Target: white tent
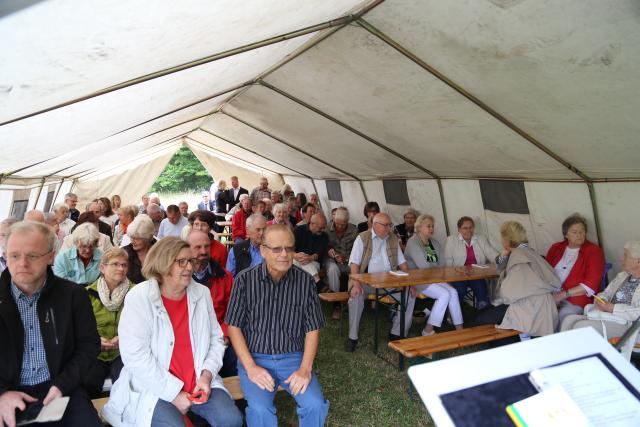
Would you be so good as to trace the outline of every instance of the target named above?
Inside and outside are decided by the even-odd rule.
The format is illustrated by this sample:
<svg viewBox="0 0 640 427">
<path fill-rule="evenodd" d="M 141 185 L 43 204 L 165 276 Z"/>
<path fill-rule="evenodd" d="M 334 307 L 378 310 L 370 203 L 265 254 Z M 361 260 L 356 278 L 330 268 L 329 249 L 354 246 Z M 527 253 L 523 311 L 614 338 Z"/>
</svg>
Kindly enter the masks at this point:
<svg viewBox="0 0 640 427">
<path fill-rule="evenodd" d="M 589 219 L 589 238 L 604 245 L 607 259 L 618 266 L 624 240 L 640 238 L 634 223 L 640 203 L 637 136 L 640 132 L 640 48 L 640 14 L 637 1 L 552 0 L 305 0 L 232 0 L 168 2 L 51 0 L 40 2 L 7 1 L 0 13 L 0 139 L 4 147 L 0 161 L 0 215 L 8 216 L 15 202 L 42 207 L 72 189 L 82 197 L 118 193 L 132 203 L 156 178 L 180 144 L 188 145 L 216 179 L 235 174 L 249 187 L 263 174 L 276 183 L 289 182 L 295 191 L 318 192 L 325 208 L 345 204 L 357 221 L 365 201 L 375 200 L 398 221 L 408 204 L 437 217 L 440 238 L 455 229 L 456 218 L 466 214 L 475 217 L 481 230 L 495 237 L 495 225 L 503 216 L 487 213 L 480 193 L 481 183 L 488 180 L 524 182 L 531 237 L 540 253 L 561 236 L 560 223 L 569 213 L 580 212 Z M 388 183 L 399 184 L 409 199 L 397 202 Z M 19 9 L 20 3 L 36 3 Z"/>
</svg>

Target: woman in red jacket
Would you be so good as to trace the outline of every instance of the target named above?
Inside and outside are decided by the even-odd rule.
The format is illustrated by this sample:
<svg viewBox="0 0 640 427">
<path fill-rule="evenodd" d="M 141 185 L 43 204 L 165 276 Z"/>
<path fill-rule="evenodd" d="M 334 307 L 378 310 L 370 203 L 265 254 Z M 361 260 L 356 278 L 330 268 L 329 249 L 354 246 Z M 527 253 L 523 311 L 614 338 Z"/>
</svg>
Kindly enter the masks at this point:
<svg viewBox="0 0 640 427">
<path fill-rule="evenodd" d="M 587 226 L 585 218 L 578 214 L 573 214 L 562 223 L 562 232 L 565 237 L 564 241 L 553 244 L 548 251 L 546 258 L 562 282 L 562 291 L 556 294 L 556 301 L 558 305 L 558 328 L 566 316 L 573 314 L 582 314 L 585 305 L 593 302 L 592 298 L 587 295 L 587 287 L 596 294 L 599 290 L 604 268 L 604 257 L 602 248 L 586 239 Z"/>
</svg>

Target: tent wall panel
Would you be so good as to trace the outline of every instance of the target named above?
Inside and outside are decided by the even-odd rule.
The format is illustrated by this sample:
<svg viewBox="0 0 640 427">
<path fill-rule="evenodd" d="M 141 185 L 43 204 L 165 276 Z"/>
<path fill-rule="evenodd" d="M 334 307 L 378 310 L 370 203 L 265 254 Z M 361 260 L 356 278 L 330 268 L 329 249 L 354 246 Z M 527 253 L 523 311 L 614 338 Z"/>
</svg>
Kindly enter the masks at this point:
<svg viewBox="0 0 640 427">
<path fill-rule="evenodd" d="M 202 164 L 213 178 L 214 182 L 222 179 L 226 181 L 228 188 L 231 185 L 230 180 L 230 176 L 238 176 L 239 182 L 248 189 L 257 186 L 262 176 L 266 176 L 269 181 L 270 188 L 280 188 L 283 184 L 282 178 L 278 175 L 272 174 L 265 171 L 251 170 L 243 167 L 236 163 L 235 164 L 216 157 L 191 144 L 187 144 Z M 246 185 L 251 185 L 251 187 L 246 187 Z"/>
<path fill-rule="evenodd" d="M 380 208 L 381 212 L 388 212 L 388 208 L 385 197 L 383 185 L 381 180 L 372 180 L 370 181 L 363 181 L 363 185 L 366 193 L 368 202 L 377 202 Z M 353 223 L 357 224 L 366 220 L 363 214 L 364 203 L 356 212 L 352 220 Z M 402 218 L 392 217 L 392 221 L 395 223 Z"/>
<path fill-rule="evenodd" d="M 324 164 L 292 149 L 278 141 L 224 114 L 214 114 L 200 126 L 203 130 L 212 132 L 217 135 L 269 159 L 279 162 L 297 172 L 309 176 L 319 177 L 346 178 L 347 176 Z"/>
<path fill-rule="evenodd" d="M 445 203 L 447 208 L 450 234 L 457 235 L 457 222 L 460 217 L 464 216 L 468 216 L 473 218 L 476 224 L 476 232 L 487 235 L 487 228 L 484 213 L 484 208 L 481 197 L 479 183 L 477 180 L 443 180 L 442 183 Z"/>
<path fill-rule="evenodd" d="M 122 205 L 135 204 L 139 202 L 141 195 L 147 191 L 159 176 L 175 152 L 175 150 L 171 150 L 170 152 L 115 175 L 103 178 L 99 176 L 90 180 L 78 181 L 73 191 L 78 195 L 79 203 L 78 202 L 79 210 L 83 211 L 83 205 L 97 197 L 110 197 L 114 194 L 120 194 L 122 201 Z M 135 182 L 135 186 L 130 184 Z"/>
<path fill-rule="evenodd" d="M 350 222 L 356 224 L 362 221 L 362 210 L 366 201 L 361 189 L 360 184 L 356 181 L 341 181 L 340 185 L 343 197 L 343 202 L 331 202 L 331 208 L 341 206 L 345 206 L 349 210 L 350 218 Z"/>
<path fill-rule="evenodd" d="M 10 216 L 13 198 L 14 190 L 0 190 L 0 219 L 8 218 Z"/>
<path fill-rule="evenodd" d="M 266 81 L 357 129 L 390 148 L 441 176 L 510 176 L 571 178 L 576 177 L 556 161 L 526 141 L 454 90 L 362 28 L 352 26 L 343 29 L 298 57 L 268 77 Z M 401 168 L 384 161 L 377 167 L 382 175 L 406 176 L 407 163 L 403 161 Z M 350 141 L 339 151 L 348 152 L 356 141 Z M 405 26 L 414 30 L 415 24 Z M 373 150 L 367 157 L 375 156 Z M 395 4 L 390 2 L 379 7 Z M 368 143 L 372 150 L 376 146 Z M 398 160 L 388 155 L 388 159 Z"/>
<path fill-rule="evenodd" d="M 588 231 L 587 238 L 593 242 L 597 242 L 593 212 L 589 196 L 587 185 L 580 183 L 559 183 L 525 182 L 525 189 L 538 252 L 545 255 L 552 243 L 562 240 L 561 223 L 570 215 L 577 212 L 587 219 Z"/>
<path fill-rule="evenodd" d="M 372 144 L 361 137 L 343 128 L 323 117 L 266 88 L 258 86 L 251 88 L 227 106 L 224 111 L 239 117 L 255 126 L 320 159 L 343 171 L 361 178 L 375 178 L 383 176 L 405 176 L 424 177 L 426 174 L 398 158 L 390 156 L 388 152 Z M 356 164 L 352 159 L 359 159 Z M 317 86 L 314 90 L 320 90 Z"/>
<path fill-rule="evenodd" d="M 316 192 L 312 180 L 302 177 L 288 176 L 284 177 L 285 182 L 291 186 L 293 190 L 296 194 L 300 192 L 305 193 L 307 196 L 311 194 Z M 250 191 L 254 187 L 245 187 Z"/>
<path fill-rule="evenodd" d="M 434 236 L 443 245 L 447 235 L 444 221 L 444 217 L 437 183 L 435 180 L 407 180 L 407 187 L 412 207 L 422 214 L 431 214 L 435 219 L 435 229 Z M 404 221 L 401 217 L 400 222 Z"/>
<path fill-rule="evenodd" d="M 613 263 L 613 274 L 620 272 L 623 253 L 623 247 L 626 242 L 632 240 L 640 240 L 640 230 L 638 226 L 640 205 L 640 186 L 636 183 L 604 183 L 595 185 L 596 198 L 602 223 L 605 257 L 607 261 Z M 612 273 L 608 277 L 613 278 Z"/>
</svg>

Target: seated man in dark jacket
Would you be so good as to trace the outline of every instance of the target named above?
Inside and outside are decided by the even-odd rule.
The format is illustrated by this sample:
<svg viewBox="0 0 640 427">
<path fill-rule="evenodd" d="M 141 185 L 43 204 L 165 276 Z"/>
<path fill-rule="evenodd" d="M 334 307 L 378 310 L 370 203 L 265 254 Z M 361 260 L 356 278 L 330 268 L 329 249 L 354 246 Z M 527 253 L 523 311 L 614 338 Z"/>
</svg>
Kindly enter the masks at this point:
<svg viewBox="0 0 640 427">
<path fill-rule="evenodd" d="M 101 422 L 86 393 L 81 386 L 82 379 L 87 376 L 91 365 L 97 359 L 100 349 L 100 341 L 90 301 L 85 289 L 71 282 L 55 277 L 50 267 L 54 256 L 55 235 L 47 225 L 25 221 L 15 224 L 11 227 L 6 244 L 7 268 L 0 277 L 0 342 L 2 346 L 0 353 L 0 424 L 14 425 L 16 409 L 23 410 L 26 404 L 39 400 L 45 405 L 62 396 L 69 396 L 70 400 L 61 423 L 70 426 L 100 426 Z"/>
<path fill-rule="evenodd" d="M 326 219 L 322 213 L 316 213 L 311 218 L 309 224 L 300 225 L 296 227 L 294 231 L 295 241 L 295 247 L 294 264 L 303 269 L 313 276 L 315 283 L 320 282 L 319 272 L 321 263 L 327 252 L 328 248 L 328 235 L 323 231 L 326 227 Z"/>
<path fill-rule="evenodd" d="M 260 251 L 263 234 L 267 225 L 267 220 L 260 214 L 252 214 L 246 221 L 247 239 L 234 245 L 229 254 L 226 265 L 226 269 L 235 277 L 240 272 L 245 269 L 263 263 L 263 258 Z"/>
</svg>

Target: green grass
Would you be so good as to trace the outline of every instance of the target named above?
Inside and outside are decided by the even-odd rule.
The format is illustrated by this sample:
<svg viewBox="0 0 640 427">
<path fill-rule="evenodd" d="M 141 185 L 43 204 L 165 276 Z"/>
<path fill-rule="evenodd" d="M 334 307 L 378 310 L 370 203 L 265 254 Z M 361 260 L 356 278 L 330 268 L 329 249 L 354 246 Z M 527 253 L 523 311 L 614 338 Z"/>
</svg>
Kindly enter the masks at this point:
<svg viewBox="0 0 640 427">
<path fill-rule="evenodd" d="M 358 347 L 355 353 L 347 353 L 344 349 L 347 332 L 347 318 L 340 321 L 330 320 L 331 305 L 323 303 L 328 324 L 322 331 L 319 351 L 316 358 L 315 369 L 325 397 L 331 402 L 326 426 L 434 426 L 433 422 L 429 416 L 424 405 L 415 391 L 409 394 L 409 380 L 406 371 L 400 372 L 397 367 L 397 353 L 390 351 L 387 346 L 387 335 L 389 330 L 388 313 L 386 309 L 380 309 L 379 354 L 390 363 L 373 354 L 373 311 L 367 308 L 363 315 Z M 286 426 L 298 426 L 295 401 L 286 393 L 282 392 L 277 394 L 275 403 L 278 411 L 279 425 Z M 421 326 L 413 326 L 412 335 L 419 334 Z"/>
</svg>

